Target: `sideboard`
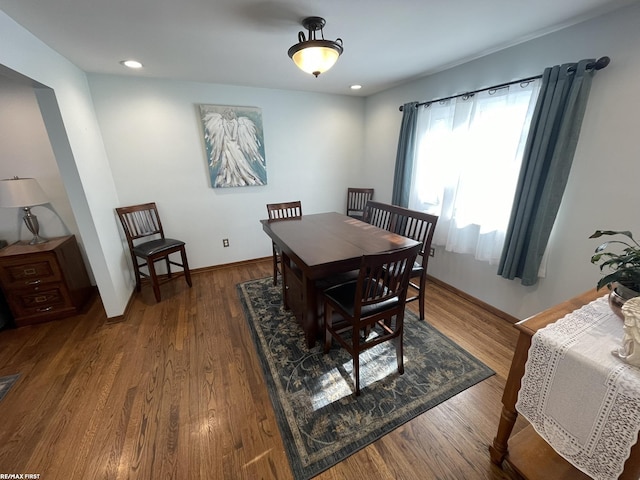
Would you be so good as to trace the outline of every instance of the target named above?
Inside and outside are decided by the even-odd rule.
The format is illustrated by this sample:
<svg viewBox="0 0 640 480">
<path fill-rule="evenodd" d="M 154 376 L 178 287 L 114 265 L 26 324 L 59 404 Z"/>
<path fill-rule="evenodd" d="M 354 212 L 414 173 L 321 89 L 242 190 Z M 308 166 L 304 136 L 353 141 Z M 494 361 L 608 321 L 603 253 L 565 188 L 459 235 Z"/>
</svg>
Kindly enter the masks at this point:
<svg viewBox="0 0 640 480">
<path fill-rule="evenodd" d="M 516 434 L 511 436 L 518 414 L 515 407 L 521 385 L 532 337 L 539 330 L 596 299 L 604 295 L 603 291 L 598 292 L 594 289 L 548 309 L 514 325 L 519 331 L 519 337 L 502 398 L 503 405 L 496 437 L 489 448 L 491 460 L 494 464 L 501 465 L 505 462 L 522 477 L 528 480 L 552 480 L 557 479 L 586 480 L 590 478 L 559 455 L 539 435 L 529 424 Z M 640 444 L 636 443 L 632 449 L 631 454 L 625 465 L 621 480 L 638 480 L 640 476 Z"/>
</svg>

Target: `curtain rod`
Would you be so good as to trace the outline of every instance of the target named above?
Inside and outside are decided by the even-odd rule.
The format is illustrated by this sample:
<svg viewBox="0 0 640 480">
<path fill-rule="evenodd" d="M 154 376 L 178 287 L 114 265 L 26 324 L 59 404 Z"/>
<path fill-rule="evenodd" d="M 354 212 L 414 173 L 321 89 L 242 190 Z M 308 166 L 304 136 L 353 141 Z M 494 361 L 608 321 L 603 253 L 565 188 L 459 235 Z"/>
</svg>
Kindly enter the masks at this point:
<svg viewBox="0 0 640 480">
<path fill-rule="evenodd" d="M 448 100 L 455 98 L 467 96 L 471 96 L 477 93 L 491 90 L 495 90 L 519 83 L 526 83 L 543 77 L 541 75 L 537 75 L 497 85 L 463 93 L 424 102 L 417 103 L 415 107 Z M 605 68 L 610 63 L 610 59 L 607 55 L 599 58 L 596 62 L 587 64 L 587 69 L 592 69 L 599 70 Z M 575 66 L 573 66 L 568 69 L 569 72 L 575 71 Z M 399 108 L 400 112 L 404 110 L 402 104 Z"/>
</svg>

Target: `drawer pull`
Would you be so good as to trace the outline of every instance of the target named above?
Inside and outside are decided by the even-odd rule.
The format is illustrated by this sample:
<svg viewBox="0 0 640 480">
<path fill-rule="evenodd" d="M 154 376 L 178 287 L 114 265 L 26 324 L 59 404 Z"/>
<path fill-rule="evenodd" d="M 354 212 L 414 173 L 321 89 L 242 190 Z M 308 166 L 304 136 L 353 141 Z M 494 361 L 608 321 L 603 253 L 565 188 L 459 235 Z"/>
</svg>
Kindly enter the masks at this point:
<svg viewBox="0 0 640 480">
<path fill-rule="evenodd" d="M 31 281 L 26 281 L 25 284 L 28 285 L 37 285 L 41 283 L 41 280 L 39 279 Z"/>
<path fill-rule="evenodd" d="M 24 270 L 23 268 L 23 273 L 25 276 L 34 275 L 38 272 L 37 271 L 35 268 L 25 268 Z"/>
<path fill-rule="evenodd" d="M 44 307 L 36 309 L 39 312 L 47 312 L 53 309 L 52 305 L 47 307 Z"/>
</svg>

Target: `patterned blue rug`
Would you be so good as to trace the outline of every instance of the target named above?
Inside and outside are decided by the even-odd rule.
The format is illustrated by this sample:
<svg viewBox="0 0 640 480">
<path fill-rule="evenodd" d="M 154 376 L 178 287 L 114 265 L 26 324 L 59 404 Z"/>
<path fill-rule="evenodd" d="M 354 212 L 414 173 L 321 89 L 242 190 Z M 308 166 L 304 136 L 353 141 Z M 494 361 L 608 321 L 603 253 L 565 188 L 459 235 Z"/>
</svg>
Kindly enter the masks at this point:
<svg viewBox="0 0 640 480">
<path fill-rule="evenodd" d="M 19 374 L 16 374 L 8 376 L 0 377 L 0 401 L 1 401 L 21 375 Z"/>
<path fill-rule="evenodd" d="M 385 342 L 361 354 L 361 397 L 355 397 L 352 376 L 352 360 L 348 353 L 335 344 L 325 356 L 319 343 L 311 350 L 307 349 L 302 330 L 293 316 L 281 307 L 281 285 L 273 287 L 272 277 L 239 284 L 237 288 L 260 360 L 294 478 L 298 480 L 306 480 L 325 470 L 420 414 L 494 374 L 488 367 L 408 310 L 405 317 L 404 352 L 405 374 L 398 376 L 395 350 L 392 342 Z"/>
</svg>

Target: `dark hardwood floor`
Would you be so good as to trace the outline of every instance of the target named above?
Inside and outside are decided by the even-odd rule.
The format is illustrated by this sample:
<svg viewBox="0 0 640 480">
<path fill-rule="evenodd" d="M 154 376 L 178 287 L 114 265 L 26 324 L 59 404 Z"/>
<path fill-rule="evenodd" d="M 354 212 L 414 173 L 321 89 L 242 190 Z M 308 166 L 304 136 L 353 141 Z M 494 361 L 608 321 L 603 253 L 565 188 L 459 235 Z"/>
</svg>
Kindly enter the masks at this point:
<svg viewBox="0 0 640 480">
<path fill-rule="evenodd" d="M 271 275 L 271 258 L 193 274 L 191 290 L 182 279 L 161 285 L 163 302 L 157 304 L 148 285 L 134 299 L 123 321 L 108 321 L 98 298 L 82 316 L 0 332 L 0 376 L 18 373 L 22 376 L 0 403 L 0 473 L 38 473 L 42 479 L 288 479 L 292 478 L 262 374 L 236 292 L 236 283 Z M 518 335 L 510 323 L 431 282 L 427 294 L 427 321 L 491 367 L 496 374 L 409 422 L 319 476 L 319 480 L 342 479 L 501 479 L 509 477 L 489 461 L 488 447 L 496 432 L 501 406 L 500 399 Z M 416 301 L 409 306 L 417 312 Z M 520 420 L 514 431 L 521 430 Z"/>
</svg>

